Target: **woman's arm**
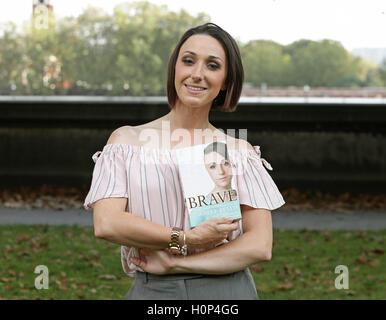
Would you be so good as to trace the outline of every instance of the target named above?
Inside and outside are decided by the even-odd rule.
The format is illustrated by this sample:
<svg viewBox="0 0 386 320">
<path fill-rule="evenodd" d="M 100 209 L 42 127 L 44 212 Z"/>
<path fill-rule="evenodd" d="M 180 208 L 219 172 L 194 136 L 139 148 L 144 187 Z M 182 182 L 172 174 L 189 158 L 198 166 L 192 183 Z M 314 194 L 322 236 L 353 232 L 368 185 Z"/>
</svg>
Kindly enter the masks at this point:
<svg viewBox="0 0 386 320">
<path fill-rule="evenodd" d="M 144 255 L 144 259 L 133 258 L 132 262 L 146 271 L 150 273 L 166 274 L 171 273 L 192 273 L 215 274 L 226 274 L 241 270 L 250 265 L 263 261 L 268 261 L 271 259 L 273 235 L 272 234 L 272 220 L 270 211 L 265 209 L 256 209 L 242 205 L 242 212 L 243 234 L 231 241 L 227 243 L 212 249 L 185 257 L 177 256 L 173 256 L 163 251 L 159 251 L 141 250 L 141 255 Z"/>
<path fill-rule="evenodd" d="M 93 207 L 94 221 L 94 230 L 95 236 L 116 244 L 141 248 L 158 249 L 166 249 L 171 239 L 171 227 L 167 227 L 153 222 L 125 211 L 127 200 L 126 198 L 107 198 L 101 199 L 95 202 Z M 186 233 L 187 244 L 191 248 L 203 248 L 220 242 L 228 236 L 229 232 L 236 230 L 238 226 L 230 220 L 226 218 L 215 218 L 206 221 Z M 180 244 L 183 245 L 183 234 L 181 231 L 180 236 Z"/>
</svg>

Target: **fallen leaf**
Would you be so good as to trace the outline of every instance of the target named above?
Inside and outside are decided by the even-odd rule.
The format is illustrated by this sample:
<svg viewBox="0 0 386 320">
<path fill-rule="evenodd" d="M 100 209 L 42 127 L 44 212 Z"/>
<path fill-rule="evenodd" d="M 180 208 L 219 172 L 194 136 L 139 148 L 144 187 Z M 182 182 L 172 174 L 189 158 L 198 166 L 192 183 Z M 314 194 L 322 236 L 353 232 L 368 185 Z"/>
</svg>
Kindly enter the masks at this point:
<svg viewBox="0 0 386 320">
<path fill-rule="evenodd" d="M 359 263 L 363 263 L 366 262 L 366 258 L 361 256 L 362 257 L 360 257 L 356 259 L 354 260 Z"/>
<path fill-rule="evenodd" d="M 250 267 L 251 271 L 253 272 L 257 272 L 259 273 L 264 271 L 264 268 L 263 268 L 258 265 L 254 265 Z"/>
<path fill-rule="evenodd" d="M 288 275 L 289 274 L 291 274 L 291 268 L 289 266 L 285 265 L 283 266 L 284 272 L 284 273 Z"/>
<path fill-rule="evenodd" d="M 288 290 L 292 288 L 293 286 L 294 285 L 290 282 L 286 282 L 288 281 L 284 282 L 284 284 L 280 285 L 279 284 L 276 288 L 280 290 Z"/>
<path fill-rule="evenodd" d="M 15 252 L 16 250 L 16 248 L 13 248 L 8 245 L 5 246 L 5 251 L 8 252 Z"/>
<path fill-rule="evenodd" d="M 116 276 L 115 275 L 105 274 L 103 275 L 99 275 L 98 277 L 99 279 L 112 280 L 116 280 Z"/>
<path fill-rule="evenodd" d="M 377 255 L 381 255 L 384 254 L 384 250 L 382 249 L 375 249 L 370 252 L 372 252 Z"/>
<path fill-rule="evenodd" d="M 13 270 L 8 270 L 8 274 L 12 276 L 15 276 L 16 274 L 17 273 Z"/>
<path fill-rule="evenodd" d="M 370 266 L 373 267 L 378 267 L 380 265 L 380 261 L 376 259 L 375 260 L 371 260 L 369 263 Z"/>
<path fill-rule="evenodd" d="M 16 239 L 18 243 L 22 242 L 23 241 L 29 240 L 31 237 L 27 235 L 23 234 L 21 234 L 16 238 L 18 239 Z"/>
<path fill-rule="evenodd" d="M 311 237 L 310 235 L 306 237 L 307 242 L 311 243 L 315 243 L 315 241 L 312 237 L 312 235 Z"/>
<path fill-rule="evenodd" d="M 94 261 L 91 261 L 92 266 L 97 267 L 102 267 L 102 264 L 98 262 Z"/>
</svg>

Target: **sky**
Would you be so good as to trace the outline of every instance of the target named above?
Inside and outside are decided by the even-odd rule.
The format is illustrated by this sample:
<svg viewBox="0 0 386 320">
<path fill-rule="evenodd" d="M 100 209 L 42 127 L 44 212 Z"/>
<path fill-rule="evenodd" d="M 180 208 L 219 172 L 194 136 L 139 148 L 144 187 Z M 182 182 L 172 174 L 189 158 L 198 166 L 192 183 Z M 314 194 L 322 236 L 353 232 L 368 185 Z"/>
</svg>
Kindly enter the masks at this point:
<svg viewBox="0 0 386 320">
<path fill-rule="evenodd" d="M 219 25 L 226 30 L 235 38 L 245 43 L 250 40 L 259 39 L 272 40 L 281 44 L 286 45 L 300 39 L 308 39 L 316 41 L 327 39 L 338 41 L 349 51 L 355 48 L 386 48 L 386 0 L 239 0 L 235 1 L 213 0 L 150 0 L 149 2 L 159 5 L 167 5 L 170 10 L 177 11 L 183 8 L 194 16 L 201 12 L 208 14 L 213 22 Z M 123 0 L 51 0 L 56 17 L 71 16 L 78 16 L 83 10 L 89 6 L 99 7 L 111 14 L 117 4 L 131 1 Z M 20 26 L 23 21 L 29 20 L 32 12 L 32 0 L 0 0 L 0 24 L 11 20 Z"/>
</svg>

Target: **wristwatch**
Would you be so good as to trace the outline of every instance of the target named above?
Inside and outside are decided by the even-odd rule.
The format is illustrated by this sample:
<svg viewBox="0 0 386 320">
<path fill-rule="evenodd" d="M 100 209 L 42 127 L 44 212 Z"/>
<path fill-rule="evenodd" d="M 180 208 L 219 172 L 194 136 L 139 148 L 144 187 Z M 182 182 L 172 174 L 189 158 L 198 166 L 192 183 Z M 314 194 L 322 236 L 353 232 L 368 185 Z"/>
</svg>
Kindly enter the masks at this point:
<svg viewBox="0 0 386 320">
<path fill-rule="evenodd" d="M 173 254 L 181 254 L 181 247 L 179 244 L 179 235 L 181 230 L 182 232 L 182 229 L 178 227 L 173 227 L 171 233 L 171 240 L 169 243 L 169 252 Z"/>
</svg>

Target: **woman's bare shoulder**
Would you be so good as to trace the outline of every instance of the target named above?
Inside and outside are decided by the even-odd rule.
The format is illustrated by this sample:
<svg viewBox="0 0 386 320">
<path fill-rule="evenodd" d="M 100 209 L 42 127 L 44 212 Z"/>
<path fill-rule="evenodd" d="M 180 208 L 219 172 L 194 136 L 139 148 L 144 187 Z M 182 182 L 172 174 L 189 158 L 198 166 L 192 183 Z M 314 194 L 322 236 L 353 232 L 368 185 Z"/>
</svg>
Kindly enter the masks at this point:
<svg viewBox="0 0 386 320">
<path fill-rule="evenodd" d="M 226 140 L 228 148 L 232 150 L 254 150 L 253 146 L 247 141 L 243 139 L 240 139 L 232 137 L 228 135 L 226 135 Z"/>
<path fill-rule="evenodd" d="M 118 128 L 113 131 L 110 136 L 107 142 L 107 144 L 120 144 L 118 143 L 127 144 L 135 144 L 137 139 L 138 134 L 136 128 L 131 126 L 126 125 Z"/>
<path fill-rule="evenodd" d="M 141 143 L 141 134 L 146 130 L 153 130 L 152 133 L 158 135 L 158 129 L 155 124 L 155 120 L 147 123 L 136 126 L 132 126 L 128 125 L 120 127 L 114 130 L 111 134 L 108 140 L 107 144 L 117 144 L 119 143 L 133 145 L 143 145 L 143 140 Z M 147 131 L 147 135 L 150 133 Z"/>
</svg>

